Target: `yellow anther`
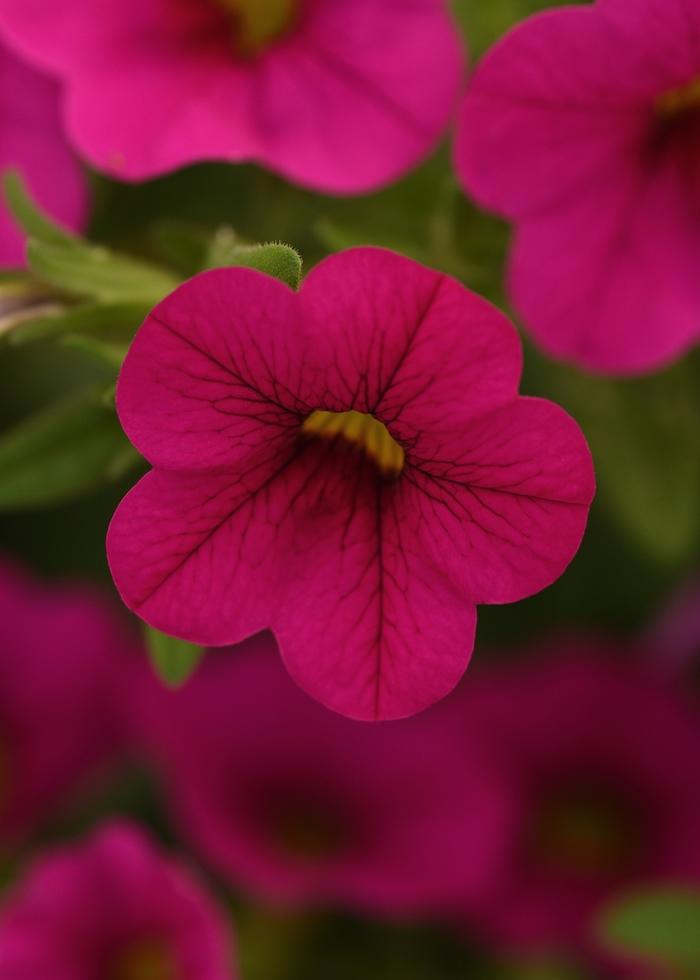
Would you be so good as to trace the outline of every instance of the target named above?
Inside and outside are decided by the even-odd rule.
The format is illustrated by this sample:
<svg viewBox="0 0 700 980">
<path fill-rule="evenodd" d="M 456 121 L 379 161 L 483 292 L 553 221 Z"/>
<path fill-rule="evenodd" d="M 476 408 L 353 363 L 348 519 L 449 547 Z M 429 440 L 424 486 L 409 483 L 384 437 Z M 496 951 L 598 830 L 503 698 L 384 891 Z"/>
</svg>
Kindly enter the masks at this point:
<svg viewBox="0 0 700 980">
<path fill-rule="evenodd" d="M 353 411 L 339 413 L 324 411 L 315 411 L 303 422 L 302 431 L 304 435 L 329 439 L 341 437 L 364 451 L 375 463 L 384 476 L 394 477 L 402 472 L 405 461 L 405 451 L 393 438 L 384 424 L 369 414 Z"/>
</svg>

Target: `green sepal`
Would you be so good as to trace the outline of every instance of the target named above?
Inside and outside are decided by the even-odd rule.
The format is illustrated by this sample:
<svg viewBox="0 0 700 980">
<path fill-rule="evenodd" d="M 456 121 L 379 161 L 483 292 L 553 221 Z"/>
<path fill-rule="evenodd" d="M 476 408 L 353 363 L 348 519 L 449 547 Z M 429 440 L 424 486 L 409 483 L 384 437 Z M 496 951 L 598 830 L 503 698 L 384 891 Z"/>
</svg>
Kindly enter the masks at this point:
<svg viewBox="0 0 700 980">
<path fill-rule="evenodd" d="M 251 268 L 277 279 L 296 290 L 301 283 L 303 262 L 300 254 L 292 247 L 283 243 L 249 244 L 241 244 L 229 229 L 221 229 L 212 243 L 207 260 L 207 268 L 215 268 L 229 266 Z"/>
</svg>

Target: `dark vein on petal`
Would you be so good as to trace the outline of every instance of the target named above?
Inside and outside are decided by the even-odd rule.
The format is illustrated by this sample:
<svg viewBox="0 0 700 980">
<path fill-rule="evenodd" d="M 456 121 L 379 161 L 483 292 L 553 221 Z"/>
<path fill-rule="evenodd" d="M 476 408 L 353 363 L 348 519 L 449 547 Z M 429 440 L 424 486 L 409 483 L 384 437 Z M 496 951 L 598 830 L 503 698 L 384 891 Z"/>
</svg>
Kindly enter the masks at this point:
<svg viewBox="0 0 700 980">
<path fill-rule="evenodd" d="M 443 277 L 438 275 L 435 285 L 432 290 L 425 306 L 417 320 L 416 324 L 408 336 L 404 350 L 399 357 L 381 391 L 377 397 L 373 406 L 369 411 L 374 415 L 393 384 L 398 373 L 406 361 L 411 352 L 419 332 L 428 316 L 443 284 Z"/>
<path fill-rule="evenodd" d="M 300 416 L 304 413 L 290 408 L 256 387 L 239 374 L 232 366 L 226 364 L 217 358 L 210 352 L 201 347 L 190 338 L 182 334 L 168 323 L 151 312 L 150 317 L 173 336 L 192 349 L 226 373 L 242 386 L 253 392 L 262 399 L 274 405 L 283 411 Z"/>
<path fill-rule="evenodd" d="M 541 494 L 531 493 L 486 485 L 482 485 L 445 476 L 434 474 L 416 463 L 415 459 L 411 461 L 415 469 L 428 479 L 436 484 L 448 483 L 473 493 L 480 491 L 484 491 L 532 500 L 544 503 L 557 503 L 578 506 L 588 506 L 587 501 L 567 499 L 555 496 L 545 496 Z M 413 485 L 418 486 L 414 480 Z"/>
<path fill-rule="evenodd" d="M 140 609 L 156 595 L 164 585 L 186 565 L 201 549 L 206 544 L 240 511 L 254 500 L 258 494 L 270 487 L 275 481 L 292 463 L 296 461 L 303 450 L 303 446 L 296 449 L 294 453 L 255 490 L 245 495 L 239 504 L 235 506 L 216 524 L 210 529 L 197 545 L 187 552 L 177 564 L 171 569 L 166 574 L 150 593 L 140 600 L 135 606 L 135 610 Z"/>
<path fill-rule="evenodd" d="M 382 681 L 382 670 L 384 631 L 384 578 L 383 515 L 382 482 L 378 479 L 376 497 L 376 528 L 377 542 L 376 549 L 378 584 L 377 600 L 378 604 L 377 650 L 377 658 L 375 671 L 374 712 L 375 718 L 379 718 L 381 685 Z"/>
</svg>

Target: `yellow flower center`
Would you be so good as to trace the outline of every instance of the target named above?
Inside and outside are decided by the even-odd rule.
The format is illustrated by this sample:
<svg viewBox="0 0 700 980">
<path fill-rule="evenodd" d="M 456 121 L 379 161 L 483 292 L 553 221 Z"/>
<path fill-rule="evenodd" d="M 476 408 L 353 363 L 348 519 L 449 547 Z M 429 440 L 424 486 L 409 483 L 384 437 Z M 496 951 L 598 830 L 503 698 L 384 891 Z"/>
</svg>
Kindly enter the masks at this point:
<svg viewBox="0 0 700 980">
<path fill-rule="evenodd" d="M 237 48 L 240 54 L 247 56 L 254 56 L 290 29 L 296 16 L 299 0 L 217 0 L 233 20 Z"/>
<path fill-rule="evenodd" d="M 129 947 L 120 957 L 114 970 L 110 975 L 110 980 L 182 980 L 180 972 L 171 955 L 161 942 L 151 941 L 143 941 Z"/>
<path fill-rule="evenodd" d="M 302 433 L 307 436 L 331 440 L 340 438 L 360 449 L 373 460 L 382 474 L 387 477 L 396 477 L 402 472 L 405 462 L 405 451 L 392 437 L 384 424 L 369 414 L 352 411 L 339 413 L 324 411 L 315 411 L 303 422 Z"/>
<path fill-rule="evenodd" d="M 700 76 L 686 85 L 665 92 L 657 99 L 657 110 L 663 117 L 674 117 L 689 111 L 700 110 Z"/>
</svg>

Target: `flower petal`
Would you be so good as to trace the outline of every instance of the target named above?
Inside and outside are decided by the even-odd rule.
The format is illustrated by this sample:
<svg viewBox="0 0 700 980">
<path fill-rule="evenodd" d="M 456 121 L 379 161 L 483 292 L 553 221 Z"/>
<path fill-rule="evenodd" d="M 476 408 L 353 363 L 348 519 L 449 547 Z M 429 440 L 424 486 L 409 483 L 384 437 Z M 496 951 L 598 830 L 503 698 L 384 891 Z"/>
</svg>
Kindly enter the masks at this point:
<svg viewBox="0 0 700 980">
<path fill-rule="evenodd" d="M 411 168 L 433 148 L 453 116 L 464 65 L 460 37 L 441 0 L 355 0 L 325 0 L 309 4 L 299 32 L 277 47 L 255 67 L 254 108 L 261 146 L 261 162 L 299 182 L 330 193 L 355 193 L 376 189 Z"/>
<path fill-rule="evenodd" d="M 700 8 L 694 0 L 597 0 L 597 7 L 601 15 L 619 31 L 623 39 L 624 58 L 634 58 L 637 62 L 633 73 L 640 82 L 644 83 L 644 76 L 678 84 L 691 79 L 700 66 Z"/>
<path fill-rule="evenodd" d="M 73 229 L 81 227 L 87 215 L 88 201 L 87 183 L 80 166 L 68 147 L 60 119 L 60 88 L 54 81 L 33 70 L 0 44 L 0 170 L 15 168 L 20 170 L 38 204 L 60 222 Z M 19 266 L 25 263 L 25 237 L 12 219 L 3 202 L 0 206 L 0 266 Z"/>
<path fill-rule="evenodd" d="M 467 190 L 482 204 L 512 219 L 519 219 L 585 191 L 588 182 L 637 150 L 645 136 L 663 68 L 634 71 L 634 45 L 625 44 L 624 33 L 603 17 L 596 7 L 555 9 L 528 19 L 508 34 L 486 55 L 475 75 L 464 102 L 456 155 L 457 167 Z"/>
<path fill-rule="evenodd" d="M 380 249 L 360 248 L 327 258 L 310 272 L 301 291 L 302 318 L 309 337 L 310 354 L 320 375 L 327 378 L 320 408 L 332 411 L 354 410 L 371 413 L 385 422 L 398 440 L 409 444 L 423 429 L 463 426 L 465 422 L 506 402 L 516 394 L 523 358 L 517 334 L 505 317 L 491 305 L 450 278 L 392 252 Z"/>
<path fill-rule="evenodd" d="M 125 604 L 153 627 L 201 645 L 222 645 L 241 640 L 267 626 L 274 593 L 274 570 L 285 563 L 279 540 L 289 498 L 298 487 L 290 485 L 291 453 L 281 459 L 274 450 L 260 452 L 245 468 L 232 473 L 181 474 L 155 470 L 144 477 L 122 501 L 111 522 L 106 542 L 112 574 Z"/>
<path fill-rule="evenodd" d="M 514 303 L 533 334 L 547 351 L 598 371 L 630 373 L 658 368 L 680 354 L 697 340 L 700 329 L 700 277 L 698 273 L 700 230 L 695 216 L 700 205 L 700 180 L 688 166 L 682 146 L 669 145 L 662 153 L 590 187 L 566 207 L 526 221 L 516 232 L 509 284 Z"/>
<path fill-rule="evenodd" d="M 514 602 L 539 591 L 560 576 L 579 548 L 594 492 L 594 476 L 590 453 L 579 427 L 564 411 L 552 403 L 537 399 L 519 398 L 511 404 L 475 421 L 463 435 L 434 438 L 431 456 L 413 460 L 405 476 L 413 491 L 407 498 L 402 518 L 404 525 L 413 529 L 429 561 L 474 604 Z"/>
<path fill-rule="evenodd" d="M 197 471 L 238 463 L 264 445 L 277 447 L 281 454 L 293 431 L 314 406 L 306 406 L 300 394 L 302 388 L 296 295 L 280 282 L 249 269 L 222 269 L 204 273 L 184 284 L 157 306 L 140 329 L 124 363 L 117 391 L 117 404 L 120 420 L 133 445 L 156 467 Z"/>
<path fill-rule="evenodd" d="M 295 538 L 286 549 L 285 572 L 290 586 L 277 592 L 272 625 L 289 672 L 306 691 L 332 709 L 360 720 L 392 719 L 412 715 L 449 693 L 466 669 L 472 651 L 476 619 L 475 609 L 442 574 L 425 562 L 423 550 L 405 519 L 403 482 L 388 483 L 379 478 L 373 465 L 349 451 L 345 457 L 336 448 L 334 461 L 312 446 L 302 461 L 308 498 L 293 520 Z"/>
</svg>

